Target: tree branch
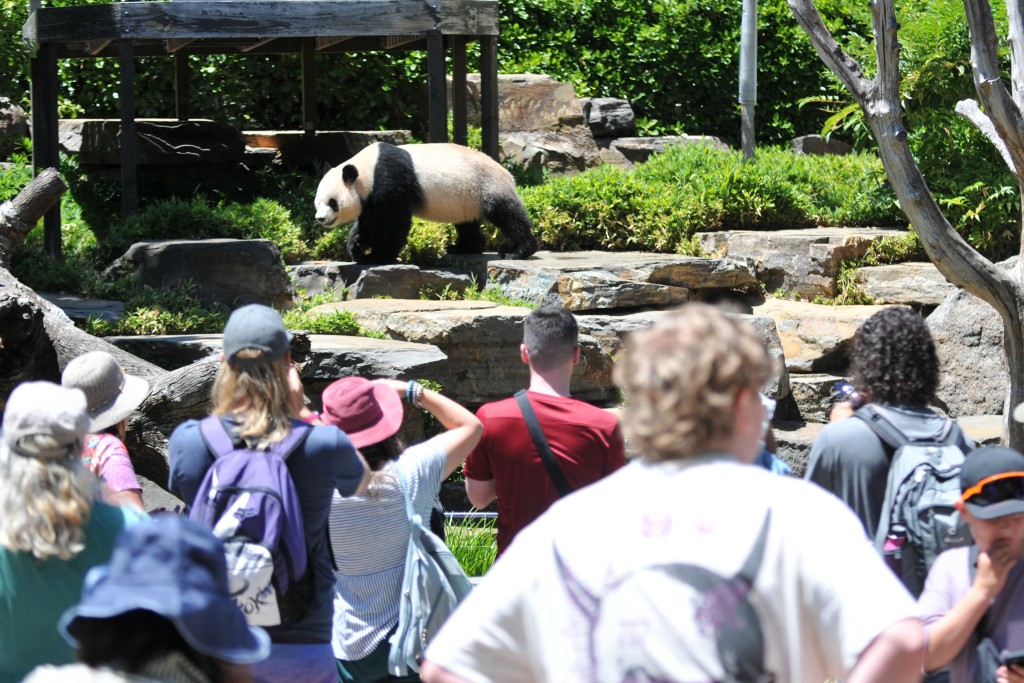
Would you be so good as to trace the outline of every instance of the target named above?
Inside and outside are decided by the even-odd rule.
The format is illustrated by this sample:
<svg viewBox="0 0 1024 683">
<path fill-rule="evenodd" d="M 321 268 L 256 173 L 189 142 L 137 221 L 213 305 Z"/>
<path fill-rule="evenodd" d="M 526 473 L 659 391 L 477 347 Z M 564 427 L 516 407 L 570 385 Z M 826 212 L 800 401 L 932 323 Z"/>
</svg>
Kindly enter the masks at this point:
<svg viewBox="0 0 1024 683">
<path fill-rule="evenodd" d="M 1015 172 L 1011 155 L 1005 144 L 998 134 L 991 120 L 984 114 L 975 100 L 962 100 L 956 104 L 955 111 L 968 120 L 992 143 L 999 152 L 1010 171 Z"/>
<path fill-rule="evenodd" d="M 1024 9 L 1020 0 L 1010 0 L 1006 1 L 1007 9 L 1007 17 L 1009 28 L 1008 39 L 1011 51 L 1011 63 L 1012 95 L 1019 108 L 1024 106 Z"/>
<path fill-rule="evenodd" d="M 789 5 L 797 20 L 811 39 L 812 44 L 821 59 L 844 84 L 861 106 L 869 94 L 872 84 L 863 75 L 862 67 L 840 47 L 824 24 L 812 0 L 787 0 Z"/>
<path fill-rule="evenodd" d="M 39 220 L 59 199 L 68 188 L 57 170 L 52 167 L 43 171 L 24 187 L 18 195 L 11 200 L 0 204 L 0 267 L 7 267 L 10 257 L 20 246 L 25 236 Z"/>
</svg>

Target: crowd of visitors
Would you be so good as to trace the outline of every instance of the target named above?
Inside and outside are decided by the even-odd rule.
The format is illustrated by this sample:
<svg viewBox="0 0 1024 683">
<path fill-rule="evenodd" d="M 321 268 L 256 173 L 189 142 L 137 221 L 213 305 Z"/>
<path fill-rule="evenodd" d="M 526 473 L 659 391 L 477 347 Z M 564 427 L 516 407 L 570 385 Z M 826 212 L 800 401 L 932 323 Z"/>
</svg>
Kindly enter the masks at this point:
<svg viewBox="0 0 1024 683">
<path fill-rule="evenodd" d="M 581 353 L 577 321 L 563 306 L 543 306 L 524 318 L 521 355 L 530 383 L 514 396 L 471 410 L 415 381 L 345 377 L 324 389 L 319 413 L 310 409 L 290 353 L 291 337 L 277 311 L 257 304 L 237 308 L 226 323 L 210 415 L 187 420 L 170 435 L 168 489 L 187 505 L 181 515 L 162 511 L 149 518 L 126 444 L 127 421 L 150 392 L 146 381 L 125 373 L 111 354 L 92 352 L 68 362 L 60 383 L 26 382 L 12 390 L 3 413 L 0 458 L 0 680 L 198 683 L 450 681 L 791 681 L 1024 683 L 1024 455 L 1003 446 L 976 447 L 958 425 L 931 409 L 939 379 L 935 344 L 919 315 L 903 307 L 886 308 L 862 324 L 853 342 L 852 387 L 813 446 L 803 481 L 774 452 L 770 398 L 761 393 L 774 368 L 751 325 L 708 304 L 688 304 L 628 338 L 612 374 L 625 399 L 621 417 L 573 398 L 570 383 Z M 443 539 L 438 489 L 462 465 L 467 499 L 480 509 L 496 504 L 498 560 L 437 632 L 421 633 L 426 650 L 418 675 L 389 674 L 389 659 L 408 609 L 428 609 L 436 573 L 409 587 L 413 516 L 429 521 Z M 410 446 L 402 438 L 406 411 L 424 410 L 441 426 L 437 434 Z M 626 464 L 624 433 L 639 456 Z"/>
</svg>

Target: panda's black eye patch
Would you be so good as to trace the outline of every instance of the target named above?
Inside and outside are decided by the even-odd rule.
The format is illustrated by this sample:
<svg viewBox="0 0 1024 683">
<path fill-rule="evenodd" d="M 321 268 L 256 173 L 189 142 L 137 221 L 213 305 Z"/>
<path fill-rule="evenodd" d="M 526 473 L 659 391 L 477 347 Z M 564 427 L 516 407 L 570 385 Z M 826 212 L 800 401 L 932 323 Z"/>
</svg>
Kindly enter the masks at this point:
<svg viewBox="0 0 1024 683">
<path fill-rule="evenodd" d="M 332 198 L 328 201 L 328 205 L 331 210 L 335 212 L 339 211 L 338 210 L 338 204 L 336 200 Z"/>
</svg>

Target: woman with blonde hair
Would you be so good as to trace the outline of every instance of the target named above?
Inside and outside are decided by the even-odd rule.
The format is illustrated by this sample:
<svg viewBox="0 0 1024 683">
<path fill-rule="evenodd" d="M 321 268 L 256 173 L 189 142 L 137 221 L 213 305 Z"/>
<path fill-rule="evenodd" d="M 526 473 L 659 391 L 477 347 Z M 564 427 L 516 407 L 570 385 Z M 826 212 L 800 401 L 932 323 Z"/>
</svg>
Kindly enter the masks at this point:
<svg viewBox="0 0 1024 683">
<path fill-rule="evenodd" d="M 388 675 L 389 638 L 398 625 L 400 597 L 410 533 L 405 496 L 410 496 L 415 510 L 424 520 L 429 519 L 442 481 L 450 475 L 480 441 L 484 427 L 472 412 L 450 399 L 413 381 L 375 380 L 353 377 L 341 379 L 324 389 L 322 421 L 343 428 L 374 470 L 366 493 L 345 499 L 335 496 L 330 516 L 330 532 L 336 572 L 333 643 L 341 683 L 406 680 L 417 681 L 418 677 L 397 678 Z M 403 449 L 397 436 L 403 420 L 403 397 L 408 405 L 428 410 L 447 430 L 420 444 Z M 400 476 L 406 481 L 407 493 L 403 492 Z"/>
<path fill-rule="evenodd" d="M 301 401 L 301 382 L 291 365 L 290 336 L 276 310 L 255 303 L 233 311 L 224 330 L 222 362 L 213 389 L 213 420 L 187 420 L 172 433 L 169 446 L 170 490 L 192 507 L 202 482 L 217 457 L 224 454 L 211 439 L 211 428 L 218 441 L 229 440 L 233 448 L 265 451 L 283 442 L 297 428 L 307 428 L 298 418 Z M 306 550 L 306 573 L 312 580 L 312 587 L 297 619 L 266 627 L 272 642 L 270 658 L 252 667 L 255 681 L 303 681 L 307 683 L 334 683 L 336 673 L 331 647 L 333 573 L 327 538 L 327 523 L 333 493 L 348 497 L 363 489 L 369 478 L 368 469 L 346 435 L 336 427 L 318 426 L 310 428 L 284 460 L 299 503 Z"/>
<path fill-rule="evenodd" d="M 119 532 L 141 516 L 129 509 L 109 506 L 96 499 L 98 488 L 95 477 L 81 463 L 81 453 L 89 421 L 85 398 L 81 391 L 63 388 L 50 382 L 29 382 L 17 386 L 8 399 L 3 418 L 3 437 L 0 443 L 0 652 L 0 682 L 19 681 L 38 664 L 63 664 L 73 661 L 73 649 L 61 639 L 56 627 L 62 612 L 78 601 L 86 572 L 109 559 Z"/>
</svg>

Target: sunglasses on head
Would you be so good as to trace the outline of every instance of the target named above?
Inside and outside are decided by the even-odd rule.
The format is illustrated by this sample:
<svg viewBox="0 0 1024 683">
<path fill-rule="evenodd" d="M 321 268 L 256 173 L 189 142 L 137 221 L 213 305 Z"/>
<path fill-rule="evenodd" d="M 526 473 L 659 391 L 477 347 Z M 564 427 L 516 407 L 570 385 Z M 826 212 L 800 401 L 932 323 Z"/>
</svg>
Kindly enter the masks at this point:
<svg viewBox="0 0 1024 683">
<path fill-rule="evenodd" d="M 1010 500 L 1024 500 L 1024 472 L 1017 471 L 1013 472 L 1006 472 L 987 477 L 962 492 L 962 502 L 977 505 L 984 506 Z"/>
</svg>

